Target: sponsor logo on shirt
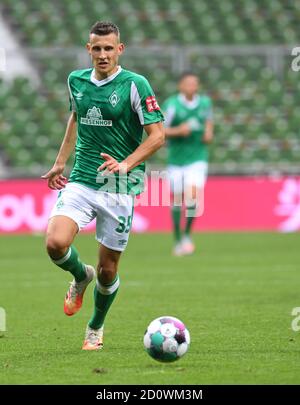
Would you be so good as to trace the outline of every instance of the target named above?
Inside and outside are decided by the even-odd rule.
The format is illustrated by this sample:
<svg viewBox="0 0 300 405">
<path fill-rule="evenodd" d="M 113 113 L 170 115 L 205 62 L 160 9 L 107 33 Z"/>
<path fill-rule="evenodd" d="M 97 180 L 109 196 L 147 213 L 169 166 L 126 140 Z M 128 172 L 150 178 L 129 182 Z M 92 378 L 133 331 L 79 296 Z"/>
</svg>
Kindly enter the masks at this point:
<svg viewBox="0 0 300 405">
<path fill-rule="evenodd" d="M 112 121 L 110 120 L 103 120 L 102 114 L 100 108 L 95 106 L 88 110 L 88 111 L 85 118 L 81 117 L 80 123 L 85 125 L 98 126 L 112 126 Z"/>
<path fill-rule="evenodd" d="M 160 108 L 155 97 L 156 96 L 150 96 L 146 98 L 146 104 L 148 112 L 152 112 L 156 110 L 160 110 Z"/>
<path fill-rule="evenodd" d="M 190 118 L 188 121 L 189 127 L 190 125 L 191 130 L 195 131 L 199 130 L 203 128 L 203 125 L 199 122 L 197 118 Z"/>
</svg>

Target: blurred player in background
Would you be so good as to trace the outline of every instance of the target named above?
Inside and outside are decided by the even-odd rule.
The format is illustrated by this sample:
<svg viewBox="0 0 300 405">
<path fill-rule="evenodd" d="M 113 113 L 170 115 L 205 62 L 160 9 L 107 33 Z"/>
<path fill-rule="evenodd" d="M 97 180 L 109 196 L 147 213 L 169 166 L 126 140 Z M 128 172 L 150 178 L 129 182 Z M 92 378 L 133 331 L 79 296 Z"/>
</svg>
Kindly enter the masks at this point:
<svg viewBox="0 0 300 405">
<path fill-rule="evenodd" d="M 142 191 L 143 176 L 135 176 L 134 173 L 144 173 L 144 161 L 164 143 L 163 117 L 152 89 L 147 80 L 142 76 L 123 69 L 118 64 L 118 60 L 124 49 L 117 26 L 112 23 L 98 22 L 91 29 L 87 49 L 91 57 L 93 68 L 71 72 L 68 81 L 71 113 L 64 138 L 54 165 L 51 170 L 42 177 L 48 180 L 48 184 L 51 189 L 60 190 L 57 202 L 52 211 L 48 225 L 46 243 L 48 254 L 54 263 L 74 276 L 64 302 L 64 313 L 69 316 L 75 314 L 81 307 L 85 289 L 95 276 L 95 271 L 93 267 L 82 262 L 73 244 L 74 238 L 81 229 L 96 218 L 96 238 L 99 243 L 99 261 L 97 267 L 97 278 L 94 293 L 94 312 L 88 323 L 82 350 L 97 350 L 103 347 L 103 328 L 105 317 L 115 297 L 119 287 L 118 267 L 119 259 L 127 244 L 132 221 L 134 196 Z M 63 175 L 66 163 L 76 146 L 75 162 L 68 183 Z M 143 128 L 149 136 L 142 142 Z"/>
<path fill-rule="evenodd" d="M 212 103 L 209 97 L 203 94 L 199 93 L 200 87 L 199 79 L 194 73 L 186 72 L 180 77 L 178 85 L 179 93 L 168 98 L 163 105 L 163 109 L 165 113 L 165 121 L 168 151 L 168 171 L 173 198 L 171 207 L 175 242 L 173 254 L 179 256 L 194 253 L 195 247 L 191 237 L 191 233 L 192 225 L 197 214 L 197 199 L 203 191 L 207 176 L 208 166 L 208 145 L 213 139 Z M 185 224 L 182 232 L 181 228 L 182 202 L 184 203 L 185 209 Z"/>
</svg>

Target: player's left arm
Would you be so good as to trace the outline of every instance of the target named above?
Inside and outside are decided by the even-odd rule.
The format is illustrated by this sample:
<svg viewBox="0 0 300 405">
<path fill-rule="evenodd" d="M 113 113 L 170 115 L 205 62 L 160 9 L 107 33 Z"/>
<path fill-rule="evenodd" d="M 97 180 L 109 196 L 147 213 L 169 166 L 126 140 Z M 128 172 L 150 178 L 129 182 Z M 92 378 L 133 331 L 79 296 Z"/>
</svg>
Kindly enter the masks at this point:
<svg viewBox="0 0 300 405">
<path fill-rule="evenodd" d="M 213 114 L 213 108 L 211 99 L 209 97 L 205 97 L 204 100 L 206 107 L 206 116 L 204 132 L 202 139 L 202 142 L 207 144 L 212 142 L 213 141 L 214 133 Z"/>
<path fill-rule="evenodd" d="M 213 121 L 214 120 L 210 119 L 206 121 L 205 125 L 205 129 L 204 134 L 202 140 L 203 143 L 210 143 L 213 141 L 214 133 L 214 128 Z"/>
<path fill-rule="evenodd" d="M 105 170 L 103 174 L 110 173 L 115 173 L 117 172 L 125 174 L 146 160 L 154 153 L 164 144 L 165 140 L 165 131 L 162 122 L 158 122 L 142 126 L 148 135 L 142 144 L 137 147 L 134 152 L 121 162 L 120 163 L 110 155 L 105 153 L 101 153 L 102 158 L 106 161 L 98 168 L 98 171 Z"/>
</svg>

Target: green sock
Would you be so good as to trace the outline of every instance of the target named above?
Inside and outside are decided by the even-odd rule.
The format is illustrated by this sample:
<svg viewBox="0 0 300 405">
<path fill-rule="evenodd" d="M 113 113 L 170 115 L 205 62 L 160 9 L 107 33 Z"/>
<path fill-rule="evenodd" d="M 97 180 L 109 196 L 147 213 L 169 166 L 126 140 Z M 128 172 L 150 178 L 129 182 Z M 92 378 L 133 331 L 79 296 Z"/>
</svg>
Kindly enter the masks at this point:
<svg viewBox="0 0 300 405">
<path fill-rule="evenodd" d="M 64 270 L 69 271 L 74 277 L 77 283 L 78 282 L 83 281 L 86 277 L 86 273 L 84 264 L 80 261 L 78 254 L 77 249 L 72 245 L 63 257 L 59 259 L 52 259 L 53 262 L 58 266 Z"/>
<path fill-rule="evenodd" d="M 119 281 L 119 276 L 117 275 L 113 282 L 108 285 L 104 285 L 100 284 L 98 279 L 94 291 L 94 303 L 95 303 L 93 315 L 88 324 L 90 328 L 94 329 L 98 329 L 102 327 L 104 323 L 105 318 L 110 307 L 115 298 L 116 294 L 117 294 L 120 282 Z"/>
<path fill-rule="evenodd" d="M 194 206 L 190 206 L 186 207 L 186 219 L 185 232 L 184 230 L 185 235 L 189 236 L 191 231 L 191 228 L 197 213 L 196 205 L 192 205 Z"/>
<path fill-rule="evenodd" d="M 173 228 L 174 234 L 176 242 L 179 242 L 181 238 L 180 222 L 181 214 L 181 207 L 179 206 L 172 206 L 172 210 Z"/>
</svg>

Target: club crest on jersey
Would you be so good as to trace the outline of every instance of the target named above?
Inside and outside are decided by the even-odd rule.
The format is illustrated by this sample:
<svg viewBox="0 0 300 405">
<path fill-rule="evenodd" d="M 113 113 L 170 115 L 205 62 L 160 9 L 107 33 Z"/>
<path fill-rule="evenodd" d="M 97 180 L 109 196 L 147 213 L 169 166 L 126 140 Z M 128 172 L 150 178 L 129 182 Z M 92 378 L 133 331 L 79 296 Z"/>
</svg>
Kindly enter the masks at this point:
<svg viewBox="0 0 300 405">
<path fill-rule="evenodd" d="M 120 100 L 120 99 L 116 92 L 114 91 L 109 98 L 109 100 L 112 106 L 115 107 L 118 103 Z"/>
<path fill-rule="evenodd" d="M 88 110 L 88 111 L 85 118 L 81 117 L 80 123 L 85 125 L 98 126 L 112 126 L 112 121 L 110 120 L 103 120 L 102 114 L 100 108 L 95 106 Z"/>
</svg>

